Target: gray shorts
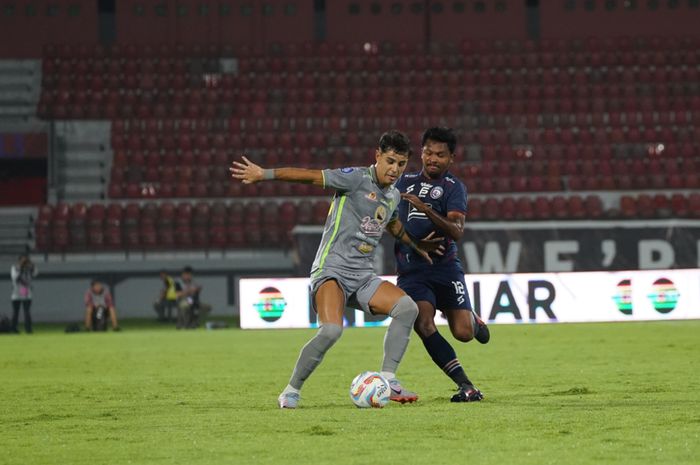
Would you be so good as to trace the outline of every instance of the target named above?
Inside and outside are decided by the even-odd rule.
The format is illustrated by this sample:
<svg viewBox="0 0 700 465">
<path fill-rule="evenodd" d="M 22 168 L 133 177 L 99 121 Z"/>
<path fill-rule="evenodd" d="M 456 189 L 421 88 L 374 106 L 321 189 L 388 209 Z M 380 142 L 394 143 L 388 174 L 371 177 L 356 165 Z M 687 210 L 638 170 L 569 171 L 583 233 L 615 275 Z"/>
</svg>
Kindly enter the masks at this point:
<svg viewBox="0 0 700 465">
<path fill-rule="evenodd" d="M 379 287 L 384 281 L 378 277 L 373 272 L 361 273 L 354 273 L 333 269 L 325 268 L 317 275 L 312 278 L 311 285 L 311 304 L 313 309 L 317 312 L 315 305 L 315 295 L 321 285 L 329 280 L 336 280 L 344 294 L 345 302 L 346 306 L 360 309 L 369 314 L 374 314 L 369 307 L 369 302 Z"/>
</svg>

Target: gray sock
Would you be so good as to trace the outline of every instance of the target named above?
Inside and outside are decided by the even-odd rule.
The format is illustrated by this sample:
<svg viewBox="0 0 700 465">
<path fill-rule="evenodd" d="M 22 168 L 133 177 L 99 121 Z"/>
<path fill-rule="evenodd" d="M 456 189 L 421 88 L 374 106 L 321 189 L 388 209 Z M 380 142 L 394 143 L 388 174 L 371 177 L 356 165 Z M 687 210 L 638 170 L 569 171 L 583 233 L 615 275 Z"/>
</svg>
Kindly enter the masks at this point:
<svg viewBox="0 0 700 465">
<path fill-rule="evenodd" d="M 399 299 L 390 312 L 392 319 L 385 336 L 384 343 L 384 358 L 381 371 L 395 373 L 408 345 L 414 322 L 418 314 L 418 308 L 414 301 L 408 296 L 404 296 Z"/>
<path fill-rule="evenodd" d="M 342 334 L 342 327 L 334 324 L 323 324 L 319 329 L 316 335 L 303 347 L 301 351 L 290 380 L 289 384 L 299 391 L 306 380 L 320 363 L 328 350 L 335 344 Z"/>
</svg>

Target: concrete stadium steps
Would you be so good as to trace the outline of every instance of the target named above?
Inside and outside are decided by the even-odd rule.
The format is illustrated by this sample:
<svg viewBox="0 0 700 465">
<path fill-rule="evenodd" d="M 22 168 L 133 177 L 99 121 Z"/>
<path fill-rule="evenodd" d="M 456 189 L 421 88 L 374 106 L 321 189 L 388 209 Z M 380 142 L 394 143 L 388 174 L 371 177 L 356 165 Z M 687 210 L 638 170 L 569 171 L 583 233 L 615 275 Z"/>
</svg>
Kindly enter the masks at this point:
<svg viewBox="0 0 700 465">
<path fill-rule="evenodd" d="M 13 207 L 11 208 L 0 208 L 0 257 L 15 257 L 19 254 L 34 249 L 33 230 L 33 222 L 37 215 L 37 207 Z"/>
</svg>

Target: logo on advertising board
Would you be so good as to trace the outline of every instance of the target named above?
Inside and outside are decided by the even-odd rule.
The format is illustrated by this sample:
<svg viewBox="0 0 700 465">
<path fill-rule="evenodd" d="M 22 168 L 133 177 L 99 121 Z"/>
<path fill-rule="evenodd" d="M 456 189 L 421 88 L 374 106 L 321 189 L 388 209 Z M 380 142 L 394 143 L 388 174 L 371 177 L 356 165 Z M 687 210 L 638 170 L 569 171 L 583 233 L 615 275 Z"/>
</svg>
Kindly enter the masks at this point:
<svg viewBox="0 0 700 465">
<path fill-rule="evenodd" d="M 616 304 L 619 311 L 626 315 L 631 315 L 633 312 L 631 279 L 625 279 L 620 281 L 617 285 L 617 293 L 612 297 Z"/>
<path fill-rule="evenodd" d="M 281 292 L 276 287 L 266 287 L 260 291 L 258 301 L 253 304 L 261 319 L 267 322 L 274 322 L 280 319 L 287 305 L 287 303 Z"/>
<path fill-rule="evenodd" d="M 672 312 L 675 308 L 678 302 L 680 295 L 674 283 L 670 280 L 666 278 L 658 278 L 653 284 L 653 291 L 647 295 L 656 311 L 662 314 L 666 314 Z"/>
</svg>

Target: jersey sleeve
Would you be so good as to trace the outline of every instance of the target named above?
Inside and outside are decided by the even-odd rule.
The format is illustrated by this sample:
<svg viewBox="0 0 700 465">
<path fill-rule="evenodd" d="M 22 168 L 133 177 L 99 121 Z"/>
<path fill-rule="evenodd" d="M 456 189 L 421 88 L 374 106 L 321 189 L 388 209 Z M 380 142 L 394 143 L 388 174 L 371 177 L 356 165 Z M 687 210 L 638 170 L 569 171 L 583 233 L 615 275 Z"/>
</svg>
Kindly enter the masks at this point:
<svg viewBox="0 0 700 465">
<path fill-rule="evenodd" d="M 467 194 L 466 189 L 463 183 L 459 182 L 455 182 L 452 189 L 451 189 L 448 197 L 446 200 L 446 212 L 456 211 L 461 213 L 466 214 L 467 210 Z"/>
<path fill-rule="evenodd" d="M 322 171 L 323 175 L 324 188 L 330 188 L 342 191 L 351 191 L 357 188 L 360 184 L 364 176 L 362 168 L 343 168 L 339 169 L 327 169 Z"/>
</svg>

